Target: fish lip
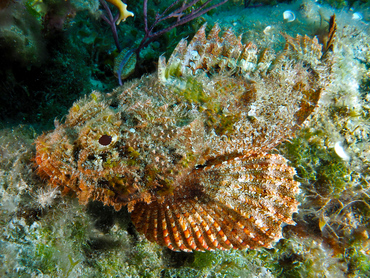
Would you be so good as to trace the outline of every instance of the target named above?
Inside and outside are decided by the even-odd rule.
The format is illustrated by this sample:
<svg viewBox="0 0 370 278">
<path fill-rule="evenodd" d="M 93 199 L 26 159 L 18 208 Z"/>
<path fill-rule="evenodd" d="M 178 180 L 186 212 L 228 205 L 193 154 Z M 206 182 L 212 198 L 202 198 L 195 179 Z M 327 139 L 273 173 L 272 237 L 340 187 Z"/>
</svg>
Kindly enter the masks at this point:
<svg viewBox="0 0 370 278">
<path fill-rule="evenodd" d="M 136 191 L 134 193 L 120 194 L 116 192 L 114 193 L 119 194 L 116 197 L 115 202 L 120 203 L 126 203 L 126 204 L 132 201 L 137 200 L 141 198 L 141 193 L 137 188 Z"/>
</svg>

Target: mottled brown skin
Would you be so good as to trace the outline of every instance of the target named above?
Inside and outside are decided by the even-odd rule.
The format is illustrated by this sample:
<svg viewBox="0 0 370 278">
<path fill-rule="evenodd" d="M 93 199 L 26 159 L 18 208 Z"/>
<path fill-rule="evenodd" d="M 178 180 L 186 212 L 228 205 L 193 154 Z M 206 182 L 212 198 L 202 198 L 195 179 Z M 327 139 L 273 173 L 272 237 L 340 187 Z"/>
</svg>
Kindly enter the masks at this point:
<svg viewBox="0 0 370 278">
<path fill-rule="evenodd" d="M 293 178 L 295 171 L 281 155 L 267 153 L 276 145 L 294 135 L 295 131 L 312 112 L 329 80 L 329 57 L 325 56 L 325 63 L 321 61 L 322 52 L 317 40 L 299 36 L 293 38 L 286 36 L 287 44 L 284 51 L 278 55 L 270 51 L 260 51 L 252 44 L 245 45 L 230 31 L 226 31 L 223 36 L 219 36 L 220 29 L 216 24 L 206 39 L 204 25 L 189 44 L 182 39 L 167 63 L 161 56 L 157 73 L 129 82 L 107 95 L 96 92 L 76 102 L 69 111 L 65 123 L 58 125 L 54 131 L 40 136 L 36 141 L 38 173 L 52 184 L 77 195 L 81 203 L 86 203 L 90 200 L 99 200 L 118 209 L 126 205 L 132 213 L 132 220 L 139 232 L 144 233 L 147 238 L 171 249 L 184 251 L 268 247 L 281 238 L 281 223 L 294 224 L 292 213 L 297 211 L 298 203 L 295 199 L 299 184 Z"/>
</svg>

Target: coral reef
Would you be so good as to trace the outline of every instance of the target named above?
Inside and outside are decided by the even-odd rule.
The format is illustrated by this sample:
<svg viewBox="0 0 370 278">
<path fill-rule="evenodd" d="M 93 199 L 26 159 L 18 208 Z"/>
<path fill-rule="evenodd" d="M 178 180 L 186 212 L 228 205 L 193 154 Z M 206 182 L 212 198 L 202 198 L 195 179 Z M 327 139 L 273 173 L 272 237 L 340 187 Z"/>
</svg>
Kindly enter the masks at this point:
<svg viewBox="0 0 370 278">
<path fill-rule="evenodd" d="M 230 1 L 219 9 L 165 34 L 141 52 L 143 64 L 134 77 L 154 71 L 160 54 L 164 52 L 167 58 L 181 38 L 190 37 L 206 20 L 211 27 L 217 21 L 223 32 L 230 27 L 235 34 L 242 34 L 241 44 L 255 43 L 258 51 L 267 48 L 267 53 L 280 53 L 284 46 L 284 39 L 279 32 L 295 37 L 297 33 L 317 38 L 322 42 L 327 29 L 329 17 L 335 12 L 338 24 L 337 34 L 333 55 L 335 62 L 331 67 L 330 84 L 322 94 L 313 112 L 303 124 L 303 128 L 295 131 L 296 136 L 268 151 L 269 156 L 287 157 L 289 168 L 297 171 L 293 179 L 301 185 L 296 197 L 300 203 L 298 212 L 293 214 L 294 225 L 285 225 L 282 229 L 282 239 L 273 244 L 274 249 L 218 250 L 211 252 L 174 252 L 149 241 L 134 228 L 126 207 L 117 212 L 112 207 L 91 201 L 86 205 L 79 204 L 72 191 L 65 195 L 60 186 L 52 187 L 35 175 L 34 163 L 35 147 L 32 143 L 41 131 L 50 129 L 55 117 L 61 118 L 76 99 L 94 89 L 105 92 L 116 86 L 116 80 L 113 75 L 113 59 L 117 55 L 109 27 L 99 22 L 98 1 L 34 1 L 2 1 L 0 7 L 4 11 L 14 5 L 25 8 L 15 12 L 29 11 L 41 24 L 49 2 L 75 6 L 82 5 L 74 16 L 65 18 L 62 29 L 50 28 L 42 29 L 42 44 L 47 46 L 47 58 L 41 65 L 12 61 L 13 55 L 4 56 L 6 63 L 2 63 L 0 72 L 1 120 L 5 117 L 11 122 L 0 121 L 0 127 L 32 121 L 33 127 L 20 126 L 0 131 L 0 277 L 282 277 L 368 277 L 370 272 L 370 235 L 369 137 L 370 65 L 369 4 L 358 1 L 331 1 L 347 7 L 343 10 L 337 10 L 321 1 L 300 0 L 285 4 L 260 6 L 261 1 L 249 1 L 248 9 L 242 9 L 243 1 Z M 123 48 L 136 47 L 144 35 L 142 17 L 137 16 L 119 25 Z M 176 92 L 181 92 L 183 81 L 175 75 L 191 68 L 174 68 L 162 71 L 176 76 L 162 75 L 161 82 L 177 85 Z M 170 5 L 171 1 L 149 1 L 148 12 L 149 19 Z M 128 6 L 136 15 L 142 13 L 142 3 L 131 1 Z M 215 121 L 229 133 L 231 125 L 216 114 Z M 105 134 L 98 139 L 99 144 L 110 146 L 112 138 Z M 291 22 L 284 20 L 283 13 L 288 10 L 295 14 L 296 19 Z M 192 107 L 197 106 L 199 95 L 186 96 Z M 120 87 L 117 93 L 99 94 L 103 102 L 122 91 Z M 227 76 L 231 79 L 241 73 L 237 71 Z M 186 116 L 181 122 L 184 127 L 189 120 Z M 158 28 L 166 28 L 169 24 L 163 23 Z M 215 73 L 206 73 L 206 77 L 211 78 Z M 117 109 L 115 100 L 110 108 Z M 174 196 L 170 192 L 162 198 Z M 167 65 L 161 61 L 162 70 Z M 197 68 L 196 74 L 205 70 Z M 204 103 L 214 104 L 207 99 Z"/>
<path fill-rule="evenodd" d="M 331 47 L 336 25 L 333 17 L 329 42 L 325 49 L 315 39 L 299 36 L 293 38 L 286 35 L 286 45 L 283 52 L 278 55 L 264 49 L 260 50 L 253 44 L 241 44 L 241 39 L 228 30 L 220 37 L 220 28 L 216 24 L 206 38 L 205 25 L 199 30 L 189 44 L 184 39 L 179 43 L 167 63 L 160 57 L 158 73 L 131 82 L 107 96 L 94 92 L 72 106 L 64 124 L 58 124 L 55 131 L 40 136 L 36 141 L 36 156 L 37 172 L 52 185 L 61 187 L 63 192 L 73 191 L 84 205 L 91 199 L 101 201 L 118 209 L 127 204 L 132 214 L 133 224 L 150 240 L 175 250 L 189 251 L 194 250 L 234 249 L 254 248 L 259 246 L 272 247 L 272 243 L 281 238 L 281 223 L 294 224 L 291 214 L 297 210 L 298 202 L 294 199 L 298 189 L 298 183 L 293 180 L 294 171 L 280 155 L 265 153 L 290 136 L 312 112 L 322 92 L 328 84 L 331 64 L 327 49 Z"/>
</svg>

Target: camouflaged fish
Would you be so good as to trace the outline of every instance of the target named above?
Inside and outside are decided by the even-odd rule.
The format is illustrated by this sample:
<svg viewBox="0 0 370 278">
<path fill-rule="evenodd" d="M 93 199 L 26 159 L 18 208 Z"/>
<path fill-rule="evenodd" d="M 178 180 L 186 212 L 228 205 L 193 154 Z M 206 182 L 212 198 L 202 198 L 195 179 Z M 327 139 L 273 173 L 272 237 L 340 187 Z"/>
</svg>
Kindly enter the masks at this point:
<svg viewBox="0 0 370 278">
<path fill-rule="evenodd" d="M 220 27 L 216 24 L 206 37 L 206 26 L 201 27 L 189 44 L 186 40 L 181 40 L 168 61 L 163 57 L 159 58 L 158 72 L 126 83 L 109 94 L 95 92 L 78 101 L 71 107 L 64 123 L 57 126 L 54 131 L 42 135 L 36 139 L 36 153 L 37 173 L 52 185 L 76 195 L 81 203 L 85 204 L 90 200 L 97 200 L 118 210 L 127 205 L 134 225 L 149 240 L 177 251 L 182 251 L 270 247 L 282 237 L 282 223 L 293 225 L 292 214 L 296 212 L 299 204 L 295 197 L 299 189 L 299 183 L 294 180 L 295 171 L 281 155 L 268 152 L 280 143 L 293 136 L 294 132 L 313 111 L 322 92 L 329 83 L 330 57 L 324 47 L 315 39 L 299 35 L 295 38 L 285 35 L 286 46 L 279 55 L 268 49 L 258 49 L 253 43 L 245 44 L 229 30 L 220 36 Z"/>
</svg>

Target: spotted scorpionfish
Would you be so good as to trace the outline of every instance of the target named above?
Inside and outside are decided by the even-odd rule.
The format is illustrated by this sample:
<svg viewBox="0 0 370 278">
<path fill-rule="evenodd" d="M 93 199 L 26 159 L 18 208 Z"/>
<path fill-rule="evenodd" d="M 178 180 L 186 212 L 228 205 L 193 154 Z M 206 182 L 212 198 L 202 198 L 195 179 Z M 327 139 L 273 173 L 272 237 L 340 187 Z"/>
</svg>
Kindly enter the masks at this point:
<svg viewBox="0 0 370 278">
<path fill-rule="evenodd" d="M 300 184 L 294 180 L 295 169 L 288 165 L 285 157 L 269 152 L 279 143 L 291 137 L 313 111 L 330 78 L 330 58 L 325 47 L 318 43 L 318 39 L 299 35 L 294 38 L 284 34 L 286 42 L 285 48 L 278 54 L 269 49 L 260 49 L 251 43 L 245 44 L 229 30 L 220 35 L 220 28 L 216 24 L 207 36 L 205 24 L 189 43 L 182 39 L 167 62 L 164 57 L 159 57 L 158 72 L 129 82 L 106 95 L 96 91 L 74 103 L 69 112 L 64 123 L 57 125 L 54 131 L 39 136 L 36 141 L 36 157 L 37 171 L 50 185 L 61 188 L 64 193 L 73 193 L 83 205 L 90 200 L 97 200 L 118 210 L 127 205 L 136 229 L 149 240 L 176 251 L 243 249 L 262 247 L 271 248 L 273 243 L 282 238 L 282 225 L 295 225 L 291 215 L 297 211 L 299 203 L 295 198 Z"/>
</svg>

